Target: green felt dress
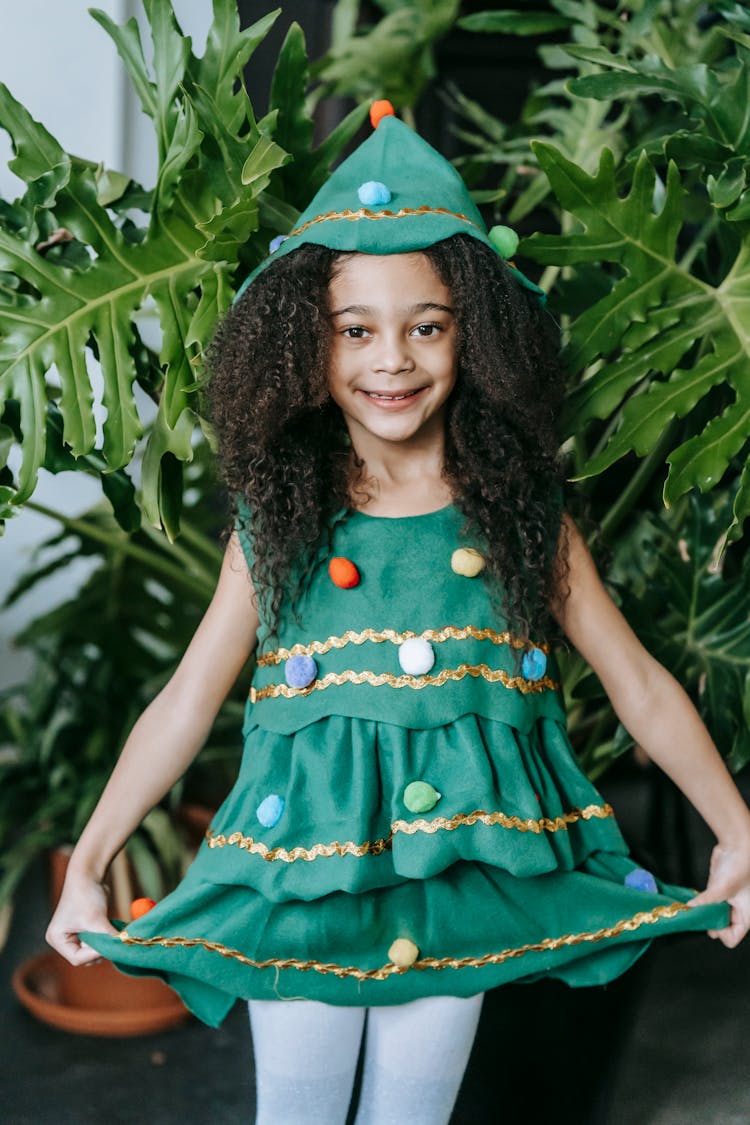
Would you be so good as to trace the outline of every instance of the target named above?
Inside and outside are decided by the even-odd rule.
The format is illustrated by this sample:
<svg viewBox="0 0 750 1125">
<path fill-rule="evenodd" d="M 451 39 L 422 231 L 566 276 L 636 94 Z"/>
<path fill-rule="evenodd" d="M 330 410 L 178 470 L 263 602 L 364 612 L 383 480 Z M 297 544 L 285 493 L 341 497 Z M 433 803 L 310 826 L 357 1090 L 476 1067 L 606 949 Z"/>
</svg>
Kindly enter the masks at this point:
<svg viewBox="0 0 750 1125">
<path fill-rule="evenodd" d="M 215 1026 L 237 998 L 308 998 L 341 1005 L 395 1004 L 430 994 L 471 995 L 508 981 L 553 976 L 575 986 L 605 983 L 623 972 L 657 935 L 726 926 L 727 904 L 687 908 L 692 891 L 658 882 L 653 890 L 628 885 L 646 878 L 630 857 L 611 808 L 581 772 L 568 739 L 555 657 L 539 645 L 530 656 L 491 608 L 485 583 L 452 570 L 453 551 L 478 545 L 461 539 L 461 514 L 452 506 L 426 515 L 388 519 L 351 511 L 334 526 L 332 550 L 321 550 L 295 619 L 287 612 L 274 639 L 261 624 L 258 662 L 246 711 L 243 760 L 236 785 L 217 813 L 195 861 L 177 890 L 116 937 L 85 933 L 85 940 L 125 971 L 161 975 L 201 1019 Z M 333 583 L 327 567 L 331 557 L 348 558 L 359 571 L 359 583 L 348 589 Z M 433 663 L 428 671 L 410 671 L 403 643 L 416 636 Z M 301 657 L 313 657 L 315 678 L 306 686 L 289 686 L 287 676 Z M 241 537 L 251 567 L 251 544 Z"/>
</svg>

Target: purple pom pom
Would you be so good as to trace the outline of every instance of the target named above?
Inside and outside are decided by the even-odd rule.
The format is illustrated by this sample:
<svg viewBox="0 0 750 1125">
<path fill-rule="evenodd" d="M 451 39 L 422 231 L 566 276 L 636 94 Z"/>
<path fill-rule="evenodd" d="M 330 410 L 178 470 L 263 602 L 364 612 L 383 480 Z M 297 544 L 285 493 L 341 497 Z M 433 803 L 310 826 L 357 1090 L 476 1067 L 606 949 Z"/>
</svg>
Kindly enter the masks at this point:
<svg viewBox="0 0 750 1125">
<path fill-rule="evenodd" d="M 547 663 L 547 657 L 543 650 L 535 647 L 526 652 L 522 660 L 522 673 L 525 678 L 529 680 L 535 681 L 542 678 L 545 674 Z"/>
<path fill-rule="evenodd" d="M 289 236 L 283 235 L 278 235 L 272 239 L 269 245 L 269 254 L 273 254 L 281 245 L 287 238 Z"/>
<path fill-rule="evenodd" d="M 304 688 L 313 682 L 317 676 L 317 666 L 315 660 L 308 655 L 300 654 L 289 657 L 285 665 L 285 678 L 288 685 L 294 688 Z"/>
<path fill-rule="evenodd" d="M 391 193 L 387 186 L 381 182 L 375 181 L 369 181 L 362 184 L 358 190 L 358 197 L 361 203 L 367 206 L 383 204 L 390 202 L 392 197 Z"/>
<path fill-rule="evenodd" d="M 651 893 L 658 893 L 657 885 L 654 876 L 646 870 L 641 868 L 636 868 L 625 877 L 624 884 L 630 888 Z"/>
</svg>

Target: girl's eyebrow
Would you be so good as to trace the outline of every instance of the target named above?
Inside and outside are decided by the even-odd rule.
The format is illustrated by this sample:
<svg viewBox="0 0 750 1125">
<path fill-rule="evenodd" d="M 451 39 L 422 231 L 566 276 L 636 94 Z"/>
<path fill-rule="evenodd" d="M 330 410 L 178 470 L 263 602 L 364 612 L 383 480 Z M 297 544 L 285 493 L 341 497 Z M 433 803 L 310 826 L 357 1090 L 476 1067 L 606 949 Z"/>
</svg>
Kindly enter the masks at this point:
<svg viewBox="0 0 750 1125">
<path fill-rule="evenodd" d="M 447 313 L 453 315 L 454 310 L 450 307 L 439 303 L 426 301 L 418 303 L 404 310 L 407 315 L 416 315 L 428 311 L 438 311 Z M 335 317 L 347 314 L 361 316 L 371 316 L 376 310 L 369 306 L 359 305 L 350 305 L 338 310 L 332 311 L 329 316 Z"/>
</svg>

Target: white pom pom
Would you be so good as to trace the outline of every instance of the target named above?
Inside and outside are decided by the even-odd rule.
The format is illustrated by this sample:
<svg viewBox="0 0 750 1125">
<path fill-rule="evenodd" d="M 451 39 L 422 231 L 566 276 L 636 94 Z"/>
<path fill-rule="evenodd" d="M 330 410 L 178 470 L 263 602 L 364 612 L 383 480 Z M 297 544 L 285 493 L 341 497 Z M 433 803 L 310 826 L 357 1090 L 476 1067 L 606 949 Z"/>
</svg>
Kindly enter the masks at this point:
<svg viewBox="0 0 750 1125">
<path fill-rule="evenodd" d="M 404 672 L 413 675 L 421 675 L 430 671 L 435 661 L 435 655 L 433 647 L 428 641 L 421 637 L 407 638 L 400 644 L 398 655 L 400 665 Z"/>
</svg>

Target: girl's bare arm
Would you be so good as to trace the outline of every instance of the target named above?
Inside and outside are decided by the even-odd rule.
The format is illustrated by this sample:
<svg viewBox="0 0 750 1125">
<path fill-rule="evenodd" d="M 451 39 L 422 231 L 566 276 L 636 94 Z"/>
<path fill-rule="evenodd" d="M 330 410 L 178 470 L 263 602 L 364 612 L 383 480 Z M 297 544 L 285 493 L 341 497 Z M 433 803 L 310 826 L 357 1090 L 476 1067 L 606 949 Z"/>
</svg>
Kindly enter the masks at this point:
<svg viewBox="0 0 750 1125">
<path fill-rule="evenodd" d="M 736 945 L 750 928 L 750 813 L 689 696 L 669 672 L 643 647 L 603 586 L 584 540 L 572 519 L 565 514 L 569 545 L 569 597 L 550 608 L 569 639 L 599 677 L 621 722 L 646 753 L 670 776 L 712 829 L 718 841 L 713 857 L 709 886 L 696 902 L 729 900 L 733 905 L 732 924 L 719 935 L 727 945 Z"/>
<path fill-rule="evenodd" d="M 82 951 L 76 935 L 79 930 L 111 930 L 104 911 L 104 897 L 100 886 L 111 861 L 147 813 L 164 796 L 189 766 L 205 741 L 219 709 L 255 645 L 259 622 L 246 563 L 235 533 L 229 541 L 217 587 L 209 607 L 176 671 L 135 723 L 105 789 L 71 857 L 64 893 L 47 932 L 47 939 L 60 953 L 81 963 L 93 958 L 93 951 Z"/>
</svg>

